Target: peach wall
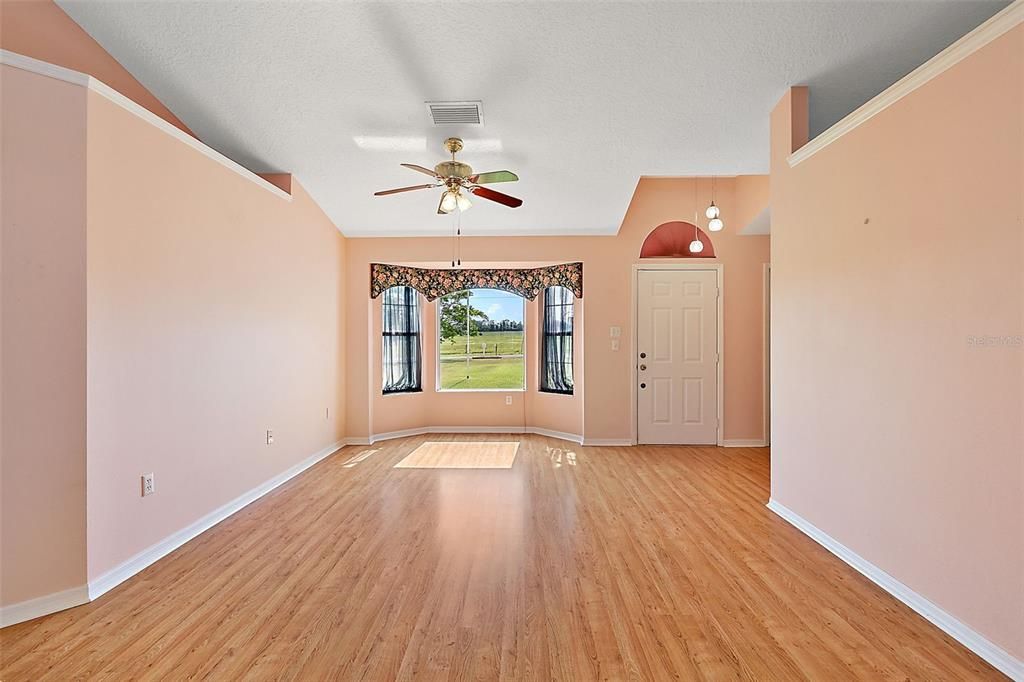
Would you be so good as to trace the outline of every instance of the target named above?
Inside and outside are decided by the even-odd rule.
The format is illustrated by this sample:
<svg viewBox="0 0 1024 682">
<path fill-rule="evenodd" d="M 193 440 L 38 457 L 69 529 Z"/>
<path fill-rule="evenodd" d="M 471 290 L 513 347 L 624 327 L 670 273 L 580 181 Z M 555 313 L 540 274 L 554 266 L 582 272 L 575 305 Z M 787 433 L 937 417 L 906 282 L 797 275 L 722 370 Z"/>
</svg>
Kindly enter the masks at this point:
<svg viewBox="0 0 1024 682">
<path fill-rule="evenodd" d="M 558 262 L 580 260 L 584 262 L 585 295 L 581 308 L 584 320 L 577 335 L 585 350 L 582 354 L 585 385 L 580 392 L 583 434 L 590 441 L 631 439 L 631 267 L 639 262 L 640 247 L 648 232 L 664 222 L 689 219 L 693 214 L 693 186 L 698 182 L 701 212 L 710 196 L 710 179 L 670 178 L 641 178 L 618 235 L 606 237 L 581 237 L 463 238 L 463 262 Z M 375 362 L 368 367 L 364 359 L 379 345 L 378 327 L 379 303 L 369 301 L 369 262 L 444 262 L 452 252 L 449 238 L 366 238 L 350 240 L 347 271 L 349 286 L 349 435 L 354 437 L 421 426 L 420 419 L 433 419 L 428 410 L 435 409 L 437 424 L 450 425 L 453 414 L 460 414 L 467 423 L 482 426 L 521 424 L 541 414 L 550 414 L 560 425 L 573 424 L 575 405 L 564 412 L 547 412 L 548 403 L 561 396 L 524 396 L 534 402 L 520 414 L 504 405 L 504 394 L 467 394 L 467 411 L 453 409 L 426 396 L 389 396 L 378 401 L 380 387 Z M 707 261 L 725 264 L 725 439 L 758 439 L 763 436 L 762 265 L 769 260 L 767 236 L 738 236 L 730 220 L 735 197 L 733 178 L 719 179 L 717 199 L 728 228 L 714 236 L 717 259 Z M 622 327 L 621 350 L 611 351 L 609 327 Z M 575 433 L 568 428 L 542 427 Z M 376 408 L 378 402 L 388 405 L 386 409 Z"/>
<path fill-rule="evenodd" d="M 101 96 L 89 92 L 88 131 L 88 575 L 93 578 L 345 436 L 344 350 L 345 239 L 298 183 L 292 183 L 293 199 L 288 201 L 215 162 Z M 157 494 L 141 498 L 140 475 L 155 472 Z M 274 430 L 275 445 L 265 445 L 265 430 Z"/>
<path fill-rule="evenodd" d="M 770 176 L 762 175 L 748 175 L 735 178 L 735 213 L 732 224 L 735 229 L 741 230 L 756 218 L 770 204 Z"/>
<path fill-rule="evenodd" d="M 791 169 L 784 159 L 806 132 L 806 92 L 785 98 L 772 116 L 772 441 L 772 497 L 1019 659 L 1024 659 L 1024 349 L 1024 204 L 1024 25 L 1013 29 Z M 989 346 L 971 342 L 974 337 L 1002 338 Z"/>
<path fill-rule="evenodd" d="M 2 226 L 2 300 L 0 432 L 0 604 L 5 606 L 83 585 L 86 573 L 86 372 L 85 217 L 86 195 L 86 90 L 0 65 L 0 127 L 2 152 L 0 219 Z"/>
<path fill-rule="evenodd" d="M 0 0 L 0 48 L 91 75 L 190 135 L 194 135 L 183 123 L 59 7 L 50 0 Z"/>
</svg>

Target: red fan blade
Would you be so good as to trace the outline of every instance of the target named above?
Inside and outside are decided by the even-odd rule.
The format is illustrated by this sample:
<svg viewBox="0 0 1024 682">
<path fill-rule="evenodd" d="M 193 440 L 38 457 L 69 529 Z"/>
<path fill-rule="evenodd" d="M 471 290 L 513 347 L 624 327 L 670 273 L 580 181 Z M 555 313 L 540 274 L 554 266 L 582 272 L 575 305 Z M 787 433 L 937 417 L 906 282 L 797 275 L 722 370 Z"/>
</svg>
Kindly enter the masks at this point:
<svg viewBox="0 0 1024 682">
<path fill-rule="evenodd" d="M 405 167 L 430 176 L 432 177 L 439 178 L 439 177 L 435 171 L 426 168 L 415 164 L 402 163 L 401 166 Z"/>
<path fill-rule="evenodd" d="M 480 186 L 474 186 L 469 189 L 475 195 L 505 205 L 512 208 L 516 208 L 522 205 L 523 200 Z"/>
<path fill-rule="evenodd" d="M 483 184 L 503 182 L 510 182 L 519 180 L 518 176 L 510 171 L 504 170 L 481 173 L 471 176 L 466 179 L 470 182 L 476 184 Z"/>
<path fill-rule="evenodd" d="M 417 190 L 437 187 L 437 184 L 423 184 L 421 185 L 411 186 L 387 190 L 375 192 L 373 196 L 383 196 L 398 193 Z"/>
</svg>

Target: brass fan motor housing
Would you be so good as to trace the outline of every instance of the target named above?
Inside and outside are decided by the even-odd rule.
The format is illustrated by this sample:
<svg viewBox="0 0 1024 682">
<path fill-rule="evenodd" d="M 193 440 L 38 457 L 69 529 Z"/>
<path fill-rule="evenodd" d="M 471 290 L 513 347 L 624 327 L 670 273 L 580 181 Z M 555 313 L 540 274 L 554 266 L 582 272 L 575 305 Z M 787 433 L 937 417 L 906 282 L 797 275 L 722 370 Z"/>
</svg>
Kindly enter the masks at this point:
<svg viewBox="0 0 1024 682">
<path fill-rule="evenodd" d="M 434 167 L 434 171 L 442 178 L 454 178 L 465 179 L 469 177 L 473 174 L 472 168 L 467 164 L 452 160 L 439 163 Z"/>
</svg>

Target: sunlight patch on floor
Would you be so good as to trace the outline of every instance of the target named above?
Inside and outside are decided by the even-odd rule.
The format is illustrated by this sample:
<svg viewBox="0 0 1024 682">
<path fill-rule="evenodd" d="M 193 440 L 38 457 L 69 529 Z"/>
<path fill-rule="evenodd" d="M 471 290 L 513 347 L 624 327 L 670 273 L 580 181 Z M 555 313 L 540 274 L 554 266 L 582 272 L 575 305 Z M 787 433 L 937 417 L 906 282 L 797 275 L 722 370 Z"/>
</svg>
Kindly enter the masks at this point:
<svg viewBox="0 0 1024 682">
<path fill-rule="evenodd" d="M 360 452 L 348 460 L 343 465 L 344 468 L 352 468 L 380 450 L 378 449 L 369 449 Z"/>
<path fill-rule="evenodd" d="M 456 469 L 507 469 L 512 467 L 519 447 L 519 442 L 425 442 L 398 463 L 394 468 L 433 468 Z"/>
</svg>

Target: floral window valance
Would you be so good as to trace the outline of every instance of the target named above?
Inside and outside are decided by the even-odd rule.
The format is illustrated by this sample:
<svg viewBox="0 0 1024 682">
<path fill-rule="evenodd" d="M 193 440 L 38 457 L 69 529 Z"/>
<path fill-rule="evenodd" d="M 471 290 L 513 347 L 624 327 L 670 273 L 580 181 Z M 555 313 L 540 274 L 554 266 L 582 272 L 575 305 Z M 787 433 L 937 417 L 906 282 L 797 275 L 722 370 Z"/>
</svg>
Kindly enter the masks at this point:
<svg viewBox="0 0 1024 682">
<path fill-rule="evenodd" d="M 431 269 L 375 263 L 371 263 L 370 280 L 371 298 L 375 298 L 388 289 L 395 286 L 407 286 L 415 288 L 430 301 L 447 294 L 474 288 L 490 288 L 511 292 L 533 301 L 544 288 L 559 285 L 568 288 L 578 299 L 583 297 L 583 263 L 576 262 L 529 269 Z"/>
</svg>

